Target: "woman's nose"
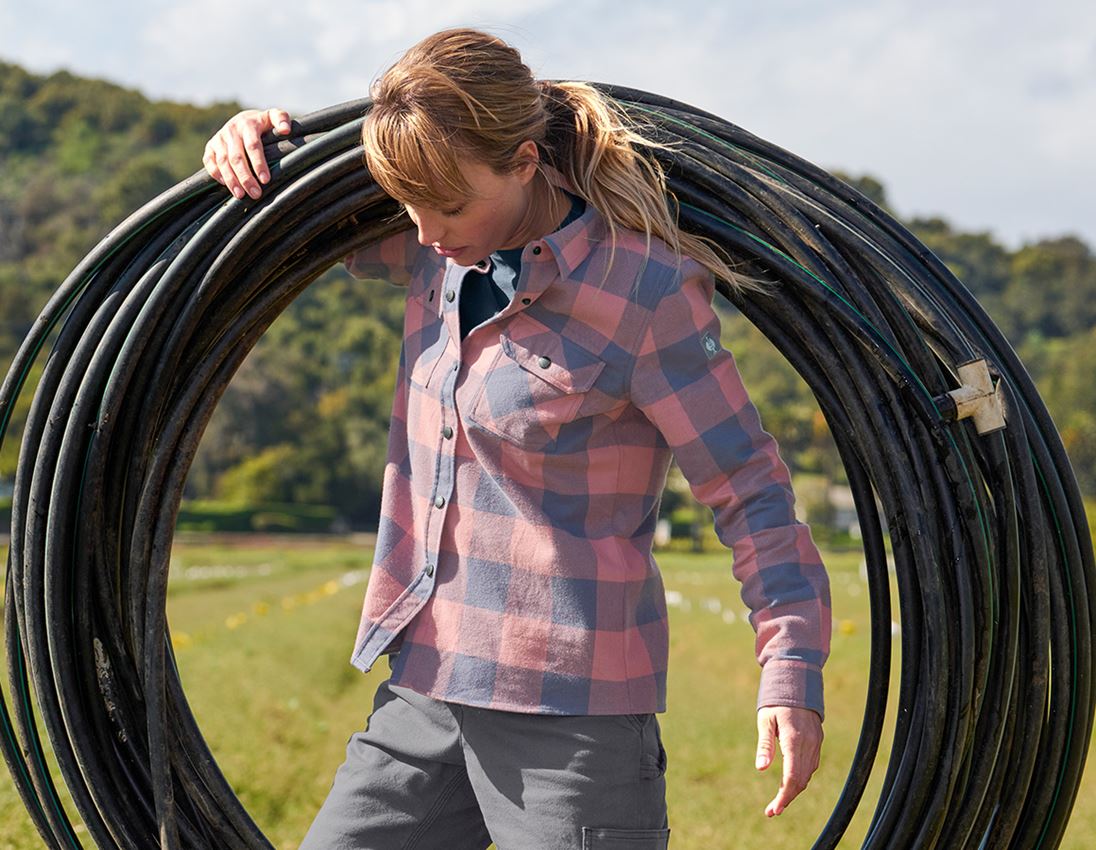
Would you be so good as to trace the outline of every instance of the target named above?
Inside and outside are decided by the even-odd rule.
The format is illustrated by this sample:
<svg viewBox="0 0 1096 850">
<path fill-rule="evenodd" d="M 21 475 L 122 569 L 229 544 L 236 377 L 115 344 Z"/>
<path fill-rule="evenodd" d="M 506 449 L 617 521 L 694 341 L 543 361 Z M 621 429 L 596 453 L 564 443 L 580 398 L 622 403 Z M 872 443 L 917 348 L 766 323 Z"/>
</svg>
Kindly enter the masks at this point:
<svg viewBox="0 0 1096 850">
<path fill-rule="evenodd" d="M 444 244 L 440 241 L 443 234 L 443 229 L 437 221 L 430 217 L 420 214 L 417 221 L 418 233 L 418 240 L 422 246 L 429 246 L 435 243 Z"/>
</svg>

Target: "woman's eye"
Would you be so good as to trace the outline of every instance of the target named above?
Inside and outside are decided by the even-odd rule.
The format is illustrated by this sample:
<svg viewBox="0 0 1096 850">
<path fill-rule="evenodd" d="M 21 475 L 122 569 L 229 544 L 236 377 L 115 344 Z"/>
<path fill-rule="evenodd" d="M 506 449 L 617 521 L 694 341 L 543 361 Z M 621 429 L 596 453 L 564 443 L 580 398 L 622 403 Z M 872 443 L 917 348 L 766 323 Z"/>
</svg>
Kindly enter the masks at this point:
<svg viewBox="0 0 1096 850">
<path fill-rule="evenodd" d="M 459 215 L 464 211 L 464 206 L 460 206 L 449 210 L 444 210 L 443 214 L 448 217 L 451 217 Z"/>
</svg>

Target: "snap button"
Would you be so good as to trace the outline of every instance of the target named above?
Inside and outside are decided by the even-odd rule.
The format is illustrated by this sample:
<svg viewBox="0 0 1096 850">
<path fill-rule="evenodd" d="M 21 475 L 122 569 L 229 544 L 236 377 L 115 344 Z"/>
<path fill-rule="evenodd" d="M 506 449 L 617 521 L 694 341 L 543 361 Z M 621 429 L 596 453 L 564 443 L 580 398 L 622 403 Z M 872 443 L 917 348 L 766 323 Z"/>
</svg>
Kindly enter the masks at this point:
<svg viewBox="0 0 1096 850">
<path fill-rule="evenodd" d="M 545 356 L 541 356 L 538 360 L 538 364 L 540 368 L 545 369 L 549 368 L 551 364 L 551 360 Z"/>
<path fill-rule="evenodd" d="M 525 297 L 526 298 L 522 298 L 522 304 L 525 305 L 529 305 L 531 302 L 531 298 Z"/>
<path fill-rule="evenodd" d="M 445 439 L 451 439 L 453 435 L 453 429 L 449 426 L 444 426 L 442 430 L 442 434 Z"/>
<path fill-rule="evenodd" d="M 439 509 L 443 507 L 445 503 L 445 499 L 441 496 L 435 497 L 434 503 L 435 507 Z"/>
<path fill-rule="evenodd" d="M 434 573 L 434 565 L 431 563 L 427 563 L 425 567 L 425 573 L 427 577 L 432 577 Z"/>
<path fill-rule="evenodd" d="M 538 255 L 542 252 L 541 246 L 533 246 L 532 252 L 534 255 Z"/>
<path fill-rule="evenodd" d="M 445 294 L 446 301 L 452 302 L 455 298 L 455 290 L 447 290 Z"/>
</svg>

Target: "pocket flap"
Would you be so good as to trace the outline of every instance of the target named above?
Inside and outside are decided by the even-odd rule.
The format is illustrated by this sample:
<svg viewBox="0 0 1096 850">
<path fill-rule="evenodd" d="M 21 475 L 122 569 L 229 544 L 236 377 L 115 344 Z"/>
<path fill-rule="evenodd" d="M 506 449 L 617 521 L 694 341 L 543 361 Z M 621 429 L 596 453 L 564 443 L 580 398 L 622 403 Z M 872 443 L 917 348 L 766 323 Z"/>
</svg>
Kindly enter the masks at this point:
<svg viewBox="0 0 1096 850">
<path fill-rule="evenodd" d="M 583 393 L 590 389 L 605 365 L 604 361 L 584 349 L 552 332 L 544 331 L 525 336 L 518 340 L 511 336 L 500 335 L 500 341 L 505 354 L 524 369 L 566 393 Z"/>
<path fill-rule="evenodd" d="M 656 829 L 609 829 L 582 827 L 582 850 L 644 850 L 667 850 L 670 833 L 670 828 Z"/>
</svg>

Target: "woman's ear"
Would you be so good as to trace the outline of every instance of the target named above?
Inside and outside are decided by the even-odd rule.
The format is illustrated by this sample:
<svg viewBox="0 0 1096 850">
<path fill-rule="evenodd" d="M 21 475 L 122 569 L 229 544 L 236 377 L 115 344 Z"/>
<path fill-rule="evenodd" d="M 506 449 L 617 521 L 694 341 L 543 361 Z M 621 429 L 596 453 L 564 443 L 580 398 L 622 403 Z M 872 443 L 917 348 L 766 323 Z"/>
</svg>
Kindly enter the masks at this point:
<svg viewBox="0 0 1096 850">
<path fill-rule="evenodd" d="M 521 143 L 514 154 L 512 172 L 514 176 L 518 178 L 523 185 L 527 184 L 537 172 L 540 161 L 539 153 L 536 143 L 530 138 Z"/>
</svg>

